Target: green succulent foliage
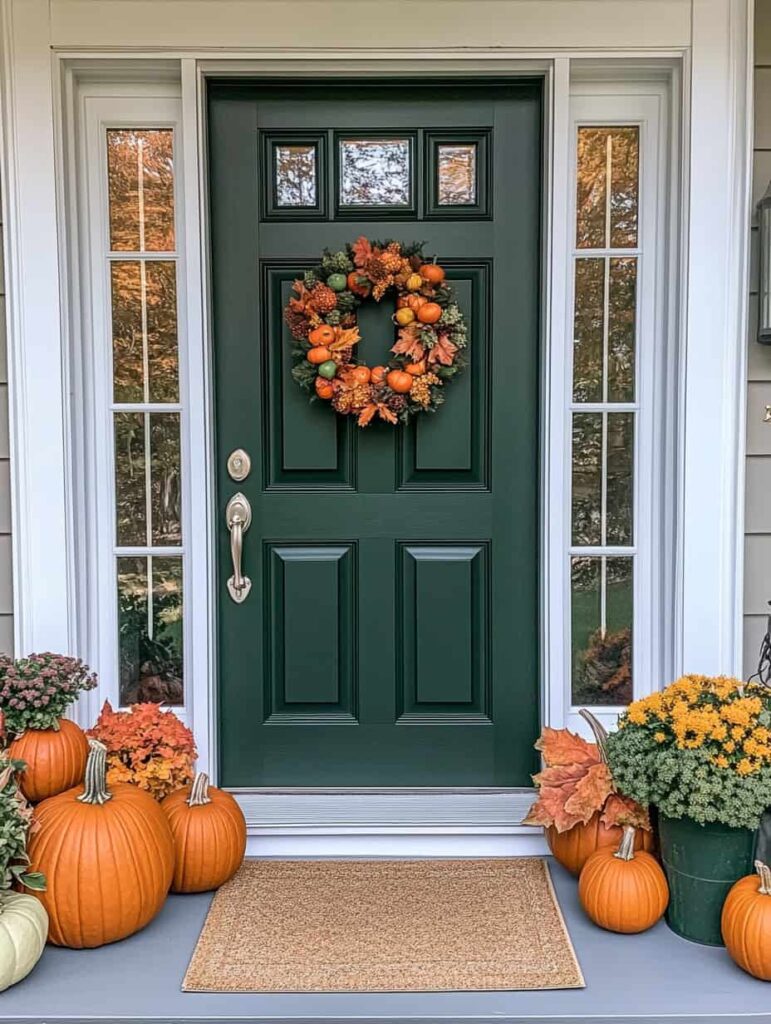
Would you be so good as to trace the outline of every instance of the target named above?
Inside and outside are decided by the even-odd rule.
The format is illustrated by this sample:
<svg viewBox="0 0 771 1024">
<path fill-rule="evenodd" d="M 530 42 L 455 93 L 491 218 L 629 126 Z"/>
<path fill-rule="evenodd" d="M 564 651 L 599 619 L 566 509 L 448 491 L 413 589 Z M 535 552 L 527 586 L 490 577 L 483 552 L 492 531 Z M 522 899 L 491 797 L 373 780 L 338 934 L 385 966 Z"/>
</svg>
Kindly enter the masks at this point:
<svg viewBox="0 0 771 1024">
<path fill-rule="evenodd" d="M 297 384 L 305 390 L 309 391 L 313 391 L 316 374 L 316 367 L 307 362 L 304 357 L 295 364 L 291 371 L 292 377 Z"/>
<path fill-rule="evenodd" d="M 306 270 L 303 276 L 303 284 L 309 289 L 319 282 L 320 278 L 317 270 Z"/>
<path fill-rule="evenodd" d="M 10 890 L 16 883 L 33 890 L 43 891 L 46 887 L 45 875 L 28 871 L 27 841 L 32 820 L 32 809 L 18 789 L 18 773 L 26 767 L 23 761 L 0 758 L 0 891 Z"/>
<path fill-rule="evenodd" d="M 709 752 L 704 749 L 685 750 L 657 744 L 649 730 L 629 724 L 608 736 L 607 756 L 614 781 L 619 791 L 645 805 L 655 805 L 666 817 L 677 818 L 689 817 L 702 824 L 719 823 L 733 827 L 756 829 L 764 811 L 771 803 L 771 766 L 764 767 L 751 775 L 743 777 L 734 772 L 721 769 L 711 762 Z"/>
<path fill-rule="evenodd" d="M 332 252 L 325 250 L 322 256 L 320 267 L 321 273 L 324 278 L 334 273 L 340 273 L 347 274 L 353 271 L 354 265 L 347 253 L 342 251 Z"/>
</svg>

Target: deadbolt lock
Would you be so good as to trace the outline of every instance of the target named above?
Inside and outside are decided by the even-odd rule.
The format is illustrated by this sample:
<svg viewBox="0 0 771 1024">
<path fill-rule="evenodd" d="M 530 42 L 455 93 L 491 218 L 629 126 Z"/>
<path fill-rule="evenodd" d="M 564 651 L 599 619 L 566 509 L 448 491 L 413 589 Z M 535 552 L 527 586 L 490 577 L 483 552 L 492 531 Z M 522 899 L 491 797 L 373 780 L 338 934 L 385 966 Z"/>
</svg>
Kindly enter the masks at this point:
<svg viewBox="0 0 771 1024">
<path fill-rule="evenodd" d="M 246 451 L 240 448 L 233 451 L 229 456 L 227 462 L 227 468 L 230 478 L 237 482 L 241 482 L 246 479 L 250 472 L 251 468 L 251 461 L 250 457 Z"/>
</svg>

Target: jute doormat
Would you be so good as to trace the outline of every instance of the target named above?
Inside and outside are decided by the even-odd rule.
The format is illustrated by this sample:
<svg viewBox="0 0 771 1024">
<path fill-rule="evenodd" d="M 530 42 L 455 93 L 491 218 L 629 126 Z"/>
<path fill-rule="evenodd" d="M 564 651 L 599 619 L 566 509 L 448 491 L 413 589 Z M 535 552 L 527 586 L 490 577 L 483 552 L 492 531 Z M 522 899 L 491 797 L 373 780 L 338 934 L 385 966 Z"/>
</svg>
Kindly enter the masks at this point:
<svg viewBox="0 0 771 1024">
<path fill-rule="evenodd" d="M 495 990 L 581 988 L 584 981 L 554 893 L 546 862 L 532 858 L 511 859 L 379 861 L 246 861 L 235 877 L 216 893 L 183 983 L 184 992 L 289 992 Z"/>
</svg>

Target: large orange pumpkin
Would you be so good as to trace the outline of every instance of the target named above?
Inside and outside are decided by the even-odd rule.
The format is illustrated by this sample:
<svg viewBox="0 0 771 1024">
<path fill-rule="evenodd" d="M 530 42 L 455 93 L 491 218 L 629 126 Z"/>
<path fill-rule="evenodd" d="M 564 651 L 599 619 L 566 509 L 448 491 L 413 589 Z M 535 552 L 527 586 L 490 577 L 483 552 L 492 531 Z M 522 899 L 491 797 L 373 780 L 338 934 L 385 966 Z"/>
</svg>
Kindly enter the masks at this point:
<svg viewBox="0 0 771 1024">
<path fill-rule="evenodd" d="M 28 800 L 34 803 L 56 795 L 79 784 L 83 781 L 88 753 L 88 741 L 82 729 L 75 723 L 67 719 L 60 719 L 57 729 L 36 730 L 28 729 L 9 745 L 8 757 L 25 761 L 27 766 L 20 778 L 20 787 L 23 794 Z"/>
<path fill-rule="evenodd" d="M 149 794 L 128 783 L 117 784 L 108 790 L 106 783 L 106 746 L 91 739 L 84 784 L 43 801 L 35 810 L 40 829 L 30 837 L 28 851 L 33 871 L 42 871 L 47 877 L 47 891 L 36 893 L 50 916 L 49 941 L 56 945 L 78 948 L 95 947 L 122 939 L 143 928 L 158 913 L 166 898 L 174 873 L 174 843 L 165 813 Z"/>
<path fill-rule="evenodd" d="M 581 872 L 578 889 L 580 902 L 590 919 L 601 928 L 626 934 L 638 933 L 652 927 L 663 915 L 669 900 L 669 890 L 665 874 L 655 857 L 644 851 L 635 852 L 635 829 L 627 825 L 617 851 L 607 847 L 595 851 L 587 860 Z"/>
<path fill-rule="evenodd" d="M 198 772 L 192 785 L 176 791 L 162 801 L 161 806 L 167 816 L 174 840 L 176 859 L 172 890 L 181 893 L 201 892 L 217 888 L 226 882 L 236 871 L 243 861 L 246 845 L 246 824 L 242 811 L 233 797 L 228 793 L 209 785 L 208 775 Z"/>
<path fill-rule="evenodd" d="M 721 930 L 728 952 L 739 967 L 760 980 L 771 981 L 771 869 L 759 860 L 755 862 L 756 874 L 744 877 L 733 885 L 724 902 L 721 919 Z"/>
<path fill-rule="evenodd" d="M 577 824 L 572 828 L 561 833 L 552 825 L 545 830 L 548 844 L 555 859 L 574 875 L 578 876 L 590 855 L 599 849 L 606 848 L 616 849 L 623 838 L 623 829 L 619 826 L 606 827 L 602 822 L 600 812 L 592 816 L 587 824 Z M 640 829 L 635 834 L 635 849 L 652 852 L 654 848 L 653 833 Z"/>
</svg>

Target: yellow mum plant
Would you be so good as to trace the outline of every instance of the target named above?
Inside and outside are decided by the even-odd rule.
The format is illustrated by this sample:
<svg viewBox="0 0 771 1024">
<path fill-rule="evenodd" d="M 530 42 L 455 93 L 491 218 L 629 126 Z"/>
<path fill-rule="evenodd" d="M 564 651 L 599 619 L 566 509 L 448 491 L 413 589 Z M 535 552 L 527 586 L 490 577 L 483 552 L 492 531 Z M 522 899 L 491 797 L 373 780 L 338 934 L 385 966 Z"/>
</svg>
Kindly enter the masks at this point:
<svg viewBox="0 0 771 1024">
<path fill-rule="evenodd" d="M 756 828 L 762 813 L 771 802 L 771 691 L 764 686 L 727 677 L 687 675 L 662 690 L 633 703 L 619 721 L 619 730 L 608 739 L 607 756 L 618 790 L 644 804 L 654 804 L 669 818 L 689 817 L 701 823 L 718 822 L 735 827 Z"/>
</svg>

